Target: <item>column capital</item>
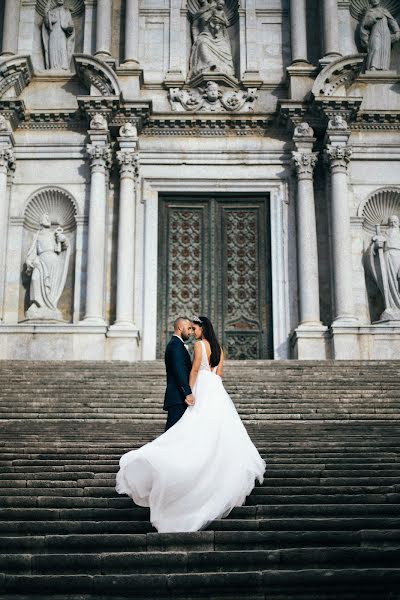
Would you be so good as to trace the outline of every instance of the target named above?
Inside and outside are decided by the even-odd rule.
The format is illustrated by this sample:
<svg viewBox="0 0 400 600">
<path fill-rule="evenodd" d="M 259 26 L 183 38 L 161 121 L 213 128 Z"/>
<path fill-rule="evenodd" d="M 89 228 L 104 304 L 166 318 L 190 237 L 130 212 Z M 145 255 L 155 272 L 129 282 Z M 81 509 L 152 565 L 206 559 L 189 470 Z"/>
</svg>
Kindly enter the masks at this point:
<svg viewBox="0 0 400 600">
<path fill-rule="evenodd" d="M 117 160 L 119 164 L 121 177 L 130 177 L 137 181 L 139 174 L 139 155 L 137 152 L 127 149 L 122 149 L 117 152 Z"/>
<path fill-rule="evenodd" d="M 107 144 L 99 144 L 89 143 L 86 147 L 87 153 L 90 159 L 90 164 L 92 171 L 97 171 L 104 172 L 110 169 L 112 165 L 112 153 L 111 146 Z"/>
<path fill-rule="evenodd" d="M 351 158 L 352 152 L 351 146 L 345 145 L 341 145 L 327 144 L 324 155 L 327 163 L 331 169 L 332 173 L 337 172 L 342 172 L 347 173 L 347 168 Z"/>
<path fill-rule="evenodd" d="M 297 175 L 298 179 L 313 179 L 313 172 L 318 160 L 319 155 L 318 152 L 310 152 L 292 151 L 292 163 L 295 171 Z"/>
<path fill-rule="evenodd" d="M 15 153 L 13 147 L 11 145 L 7 146 L 0 147 L 0 172 L 7 174 L 10 170 L 11 171 L 15 170 L 16 166 L 16 162 Z"/>
</svg>

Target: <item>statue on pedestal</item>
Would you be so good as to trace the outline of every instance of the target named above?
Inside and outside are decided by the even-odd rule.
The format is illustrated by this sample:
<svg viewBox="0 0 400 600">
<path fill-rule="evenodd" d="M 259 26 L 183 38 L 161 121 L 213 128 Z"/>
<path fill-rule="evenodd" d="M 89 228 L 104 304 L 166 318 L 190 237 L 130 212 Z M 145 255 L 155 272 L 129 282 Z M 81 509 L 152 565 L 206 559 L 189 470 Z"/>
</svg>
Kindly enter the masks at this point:
<svg viewBox="0 0 400 600">
<path fill-rule="evenodd" d="M 75 29 L 72 17 L 71 11 L 64 6 L 64 0 L 56 0 L 56 7 L 51 10 L 51 0 L 49 0 L 46 9 L 42 26 L 42 36 L 45 58 L 45 66 L 47 70 L 69 71 L 75 44 Z"/>
<path fill-rule="evenodd" d="M 225 8 L 225 0 L 200 0 L 199 4 L 200 8 L 196 12 L 192 13 L 192 28 L 193 44 L 190 59 L 190 64 L 189 81 L 204 72 L 212 72 L 223 73 L 234 78 L 234 69 L 231 44 L 228 31 L 231 22 L 226 13 Z"/>
<path fill-rule="evenodd" d="M 360 25 L 360 36 L 362 44 L 368 52 L 366 66 L 366 70 L 375 70 L 384 71 L 390 69 L 391 51 L 392 44 L 400 39 L 400 28 L 396 20 L 388 10 L 381 6 L 381 0 L 369 0 L 369 6 L 362 17 Z"/>
<path fill-rule="evenodd" d="M 57 306 L 65 285 L 68 269 L 70 254 L 70 246 L 61 226 L 54 230 L 51 229 L 51 222 L 48 214 L 44 213 L 40 221 L 41 227 L 35 236 L 25 261 L 27 276 L 31 278 L 30 285 L 30 305 L 25 315 L 28 320 L 62 320 L 62 315 Z"/>
<path fill-rule="evenodd" d="M 372 242 L 368 254 L 368 259 L 370 270 L 377 285 L 383 297 L 385 309 L 379 320 L 400 320 L 400 236 L 399 217 L 394 215 L 389 218 L 388 229 L 384 236 L 381 232 L 381 228 L 378 224 L 376 227 L 376 235 L 372 238 Z"/>
</svg>

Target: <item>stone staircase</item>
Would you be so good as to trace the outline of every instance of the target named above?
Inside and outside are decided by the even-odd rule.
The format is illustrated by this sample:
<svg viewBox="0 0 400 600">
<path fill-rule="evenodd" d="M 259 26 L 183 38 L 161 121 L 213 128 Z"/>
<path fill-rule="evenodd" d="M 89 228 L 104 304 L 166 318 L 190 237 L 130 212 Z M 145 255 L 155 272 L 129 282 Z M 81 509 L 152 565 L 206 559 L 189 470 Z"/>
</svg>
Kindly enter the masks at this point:
<svg viewBox="0 0 400 600">
<path fill-rule="evenodd" d="M 114 481 L 120 455 L 162 433 L 166 416 L 161 409 L 165 378 L 163 363 L 56 363 L 0 362 L 0 597 L 16 600 L 36 599 L 44 600 L 193 599 L 268 600 L 399 600 L 400 595 L 400 362 L 253 362 L 227 363 L 225 383 L 255 443 L 268 464 L 267 477 L 252 493 L 245 506 L 234 510 L 228 518 L 213 523 L 206 531 L 188 534 L 157 534 L 148 522 L 148 510 L 134 506 L 130 499 L 115 494 Z"/>
</svg>

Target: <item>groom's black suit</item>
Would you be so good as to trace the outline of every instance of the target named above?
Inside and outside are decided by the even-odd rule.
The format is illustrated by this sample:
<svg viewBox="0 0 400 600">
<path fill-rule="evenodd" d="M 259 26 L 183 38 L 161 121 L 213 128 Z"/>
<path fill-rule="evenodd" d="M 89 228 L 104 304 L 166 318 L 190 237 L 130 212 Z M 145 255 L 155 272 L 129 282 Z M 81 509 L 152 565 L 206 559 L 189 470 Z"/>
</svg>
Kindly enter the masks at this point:
<svg viewBox="0 0 400 600">
<path fill-rule="evenodd" d="M 164 410 L 169 412 L 166 425 L 166 430 L 173 426 L 183 415 L 187 407 L 184 399 L 192 393 L 189 384 L 189 377 L 192 365 L 189 354 L 182 340 L 178 336 L 174 335 L 171 339 L 166 348 L 165 355 L 165 361 L 167 376 L 167 386 L 164 401 Z"/>
</svg>

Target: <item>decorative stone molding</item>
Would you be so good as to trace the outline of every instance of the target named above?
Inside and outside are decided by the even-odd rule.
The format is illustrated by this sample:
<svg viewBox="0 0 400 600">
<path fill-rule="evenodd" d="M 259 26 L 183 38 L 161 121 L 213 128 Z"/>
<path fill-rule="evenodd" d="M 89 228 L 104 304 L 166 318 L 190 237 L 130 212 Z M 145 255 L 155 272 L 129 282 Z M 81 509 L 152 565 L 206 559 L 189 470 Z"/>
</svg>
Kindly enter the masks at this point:
<svg viewBox="0 0 400 600">
<path fill-rule="evenodd" d="M 238 89 L 234 90 L 223 87 L 215 80 L 209 80 L 197 87 L 188 89 L 171 88 L 169 92 L 169 98 L 173 111 L 202 112 L 244 112 L 252 111 L 255 102 L 257 98 L 257 88 L 251 88 L 244 90 Z"/>
<path fill-rule="evenodd" d="M 75 230 L 78 210 L 74 199 L 69 192 L 61 188 L 53 186 L 36 191 L 29 199 L 24 213 L 24 220 L 23 224 L 25 228 L 31 231 L 37 231 L 40 225 L 41 216 L 45 213 L 49 215 L 52 225 L 56 225 L 62 227 L 65 233 L 69 233 Z"/>
<path fill-rule="evenodd" d="M 96 113 L 91 120 L 90 125 L 90 129 L 95 130 L 107 131 L 108 129 L 108 124 L 106 118 L 100 113 Z"/>
<path fill-rule="evenodd" d="M 262 135 L 268 127 L 272 125 L 274 121 L 273 114 L 264 118 L 254 117 L 244 115 L 235 117 L 218 117 L 212 118 L 196 116 L 197 117 L 185 116 L 178 118 L 150 118 L 141 135 L 150 136 L 209 136 L 213 137 L 220 136 L 237 136 Z"/>
<path fill-rule="evenodd" d="M 365 200 L 360 205 L 356 214 L 363 219 L 363 229 L 370 234 L 375 233 L 377 224 L 385 226 L 388 222 L 389 218 L 394 215 L 400 217 L 400 188 L 392 187 L 386 187 L 375 191 Z"/>
<path fill-rule="evenodd" d="M 77 75 L 90 94 L 94 96 L 99 95 L 107 97 L 112 96 L 120 96 L 121 90 L 117 75 L 106 63 L 92 56 L 81 54 L 74 54 L 74 61 Z"/>
<path fill-rule="evenodd" d="M 84 12 L 85 5 L 84 0 L 68 0 L 67 7 L 70 11 L 73 16 L 78 16 Z M 48 0 L 37 0 L 35 8 L 39 15 L 44 16 L 46 12 L 50 9 L 54 9 L 57 5 L 56 0 L 51 0 L 50 8 Z"/>
<path fill-rule="evenodd" d="M 305 153 L 294 151 L 292 152 L 293 164 L 294 168 L 297 175 L 299 179 L 304 178 L 312 179 L 314 169 L 318 161 L 319 154 L 316 152 Z"/>
<path fill-rule="evenodd" d="M 30 56 L 19 56 L 6 59 L 0 63 L 0 98 L 3 97 L 6 92 L 12 88 L 14 88 L 14 94 L 17 98 L 33 78 L 33 68 Z"/>
<path fill-rule="evenodd" d="M 312 91 L 315 98 L 334 96 L 342 96 L 346 97 L 348 89 L 360 73 L 361 74 L 366 54 L 354 54 L 336 60 L 332 62 L 322 70 L 316 79 Z"/>
</svg>

